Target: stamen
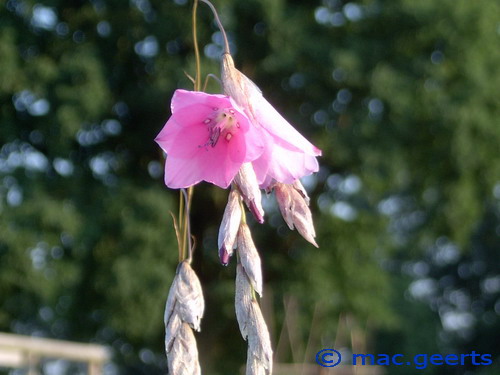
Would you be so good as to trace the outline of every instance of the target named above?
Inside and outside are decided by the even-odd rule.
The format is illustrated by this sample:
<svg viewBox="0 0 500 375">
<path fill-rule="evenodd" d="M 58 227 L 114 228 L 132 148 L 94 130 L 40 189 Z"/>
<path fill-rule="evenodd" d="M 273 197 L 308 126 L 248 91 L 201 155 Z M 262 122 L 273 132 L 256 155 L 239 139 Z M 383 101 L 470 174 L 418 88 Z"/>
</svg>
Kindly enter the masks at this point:
<svg viewBox="0 0 500 375">
<path fill-rule="evenodd" d="M 240 126 L 235 115 L 235 110 L 229 108 L 225 108 L 221 110 L 215 107 L 214 109 L 214 113 L 204 120 L 203 119 L 203 123 L 207 126 L 208 136 L 208 140 L 203 147 L 211 146 L 212 148 L 216 146 L 218 141 L 222 137 L 228 142 L 233 138 L 234 134 L 234 127 L 240 128 Z M 233 132 L 230 131 L 233 129 Z"/>
<path fill-rule="evenodd" d="M 220 127 L 216 126 L 212 131 L 212 132 L 210 136 L 209 143 L 214 148 L 217 143 L 220 136 L 221 130 L 221 128 Z"/>
</svg>

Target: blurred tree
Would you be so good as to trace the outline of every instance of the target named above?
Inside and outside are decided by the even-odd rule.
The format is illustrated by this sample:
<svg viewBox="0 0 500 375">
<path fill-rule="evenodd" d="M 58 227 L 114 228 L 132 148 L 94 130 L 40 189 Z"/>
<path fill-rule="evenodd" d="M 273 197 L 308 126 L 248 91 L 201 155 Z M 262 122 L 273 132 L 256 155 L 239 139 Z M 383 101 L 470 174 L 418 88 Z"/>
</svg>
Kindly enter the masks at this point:
<svg viewBox="0 0 500 375">
<path fill-rule="evenodd" d="M 320 249 L 313 249 L 294 232 L 287 231 L 271 197 L 265 198 L 268 226 L 255 226 L 254 233 L 264 261 L 265 280 L 271 290 L 263 300 L 274 308 L 273 339 L 277 341 L 286 315 L 282 300 L 292 295 L 298 303 L 297 335 L 304 343 L 305 361 L 312 362 L 315 351 L 336 341 L 339 316 L 351 316 L 367 335 L 374 352 L 395 351 L 403 352 L 492 350 L 499 333 L 498 232 L 500 210 L 499 95 L 498 2 L 378 0 L 348 1 L 221 0 L 215 3 L 229 34 L 237 65 L 260 86 L 268 99 L 304 134 L 323 149 L 321 173 L 303 181 L 311 193 Z M 119 374 L 165 373 L 162 312 L 177 258 L 169 210 L 175 211 L 177 194 L 162 187 L 162 155 L 152 140 L 169 115 L 168 105 L 173 89 L 192 87 L 184 72 L 194 73 L 189 5 L 185 0 L 139 0 L 45 1 L 9 0 L 0 3 L 0 330 L 106 343 L 114 347 Z M 194 265 L 203 282 L 208 307 L 199 339 L 204 373 L 233 373 L 245 360 L 245 345 L 239 337 L 232 307 L 234 264 L 224 269 L 217 266 L 216 235 L 227 193 L 205 185 L 196 188 L 193 209 L 193 230 L 198 242 Z M 222 41 L 207 8 L 200 4 L 198 24 L 203 74 L 217 73 Z M 437 367 L 427 369 L 427 373 L 444 373 Z M 217 85 L 211 82 L 208 90 L 219 93 Z M 397 374 L 402 368 L 390 368 L 386 372 Z M 455 315 L 465 326 L 453 325 Z"/>
</svg>

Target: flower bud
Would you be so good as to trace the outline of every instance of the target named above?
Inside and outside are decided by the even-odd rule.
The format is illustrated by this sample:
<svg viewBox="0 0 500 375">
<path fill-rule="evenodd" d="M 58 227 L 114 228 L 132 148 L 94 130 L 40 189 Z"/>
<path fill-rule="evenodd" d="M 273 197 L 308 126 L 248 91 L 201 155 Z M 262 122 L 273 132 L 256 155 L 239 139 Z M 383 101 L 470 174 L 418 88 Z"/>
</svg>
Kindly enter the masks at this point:
<svg viewBox="0 0 500 375">
<path fill-rule="evenodd" d="M 296 229 L 302 236 L 302 237 L 315 246 L 318 247 L 318 246 L 315 240 L 316 235 L 311 212 L 308 206 L 309 202 L 309 198 L 302 185 L 299 181 L 296 181 L 292 184 L 275 183 L 274 188 L 278 204 L 283 218 L 291 230 Z"/>
<path fill-rule="evenodd" d="M 263 286 L 262 276 L 261 261 L 254 243 L 252 239 L 250 229 L 246 223 L 241 223 L 238 233 L 237 240 L 238 255 L 239 254 L 241 263 L 250 281 L 252 286 L 259 295 L 262 296 L 262 290 Z"/>
<path fill-rule="evenodd" d="M 264 221 L 264 211 L 261 202 L 261 193 L 255 172 L 251 164 L 249 163 L 244 163 L 236 175 L 234 180 L 242 196 L 242 197 L 248 208 L 258 222 L 262 224 Z"/>
<path fill-rule="evenodd" d="M 232 256 L 238 230 L 241 220 L 242 213 L 240 203 L 238 190 L 232 189 L 229 195 L 227 204 L 224 212 L 222 221 L 219 229 L 218 240 L 219 255 L 221 263 L 226 266 L 229 262 L 229 258 Z"/>
</svg>

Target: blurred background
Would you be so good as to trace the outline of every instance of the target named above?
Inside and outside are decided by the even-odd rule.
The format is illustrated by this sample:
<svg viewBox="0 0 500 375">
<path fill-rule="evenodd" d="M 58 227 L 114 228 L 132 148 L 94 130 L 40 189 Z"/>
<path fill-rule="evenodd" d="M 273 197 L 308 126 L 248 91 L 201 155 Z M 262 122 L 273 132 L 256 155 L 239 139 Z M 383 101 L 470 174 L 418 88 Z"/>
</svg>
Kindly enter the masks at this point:
<svg viewBox="0 0 500 375">
<path fill-rule="evenodd" d="M 265 225 L 250 224 L 263 261 L 266 289 L 262 303 L 278 363 L 314 364 L 315 353 L 326 346 L 361 353 L 492 353 L 492 366 L 432 366 L 420 371 L 406 365 L 381 368 L 384 374 L 500 374 L 500 3 L 495 0 L 368 0 L 364 1 L 322 0 L 213 0 L 228 33 L 237 67 L 260 86 L 268 100 L 303 134 L 324 151 L 319 173 L 302 181 L 310 193 L 320 249 L 316 249 L 285 226 L 272 195 L 263 199 L 268 216 Z M 178 194 L 163 185 L 163 156 L 153 139 L 169 117 L 169 104 L 174 89 L 193 87 L 183 72 L 195 75 L 191 23 L 191 2 L 186 0 L 0 0 L 0 331 L 105 345 L 112 350 L 112 361 L 105 366 L 105 374 L 165 374 L 163 310 L 178 258 L 170 211 L 177 212 Z M 204 374 L 236 374 L 246 361 L 246 345 L 240 335 L 233 311 L 235 260 L 226 269 L 218 264 L 217 233 L 228 192 L 203 183 L 195 188 L 191 226 L 197 242 L 193 266 L 202 281 L 207 305 L 201 333 L 196 335 Z M 202 74 L 218 73 L 223 41 L 207 6 L 200 4 L 198 34 L 202 57 Z M 43 374 L 79 374 L 87 371 L 84 365 L 57 360 L 41 361 Z M 25 370 L 2 369 L 0 374 L 25 374 Z M 217 93 L 221 90 L 213 81 L 207 91 Z"/>
</svg>

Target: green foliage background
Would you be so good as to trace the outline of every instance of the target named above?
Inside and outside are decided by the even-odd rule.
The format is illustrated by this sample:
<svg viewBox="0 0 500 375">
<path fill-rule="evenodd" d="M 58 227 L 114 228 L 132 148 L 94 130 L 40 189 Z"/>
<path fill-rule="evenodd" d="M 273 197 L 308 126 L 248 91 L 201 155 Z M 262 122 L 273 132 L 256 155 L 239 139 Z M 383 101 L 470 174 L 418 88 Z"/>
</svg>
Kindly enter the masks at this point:
<svg viewBox="0 0 500 375">
<path fill-rule="evenodd" d="M 467 353 L 472 350 L 493 355 L 494 365 L 459 367 L 430 366 L 425 370 L 394 366 L 385 368 L 387 374 L 494 374 L 500 372 L 500 254 L 500 4 L 496 1 L 367 0 L 363 1 L 223 0 L 214 2 L 229 33 L 237 66 L 258 84 L 266 96 L 298 129 L 323 150 L 320 173 L 304 181 L 311 194 L 320 250 L 314 249 L 294 232 L 287 231 L 271 196 L 265 198 L 268 223 L 251 227 L 263 260 L 267 292 L 263 301 L 279 361 L 313 363 L 316 351 L 337 344 L 356 350 L 343 331 L 358 333 L 371 353 Z M 169 101 L 175 88 L 192 88 L 184 73 L 194 74 L 190 3 L 183 0 L 84 0 L 61 1 L 2 0 L 0 8 L 0 331 L 108 344 L 115 355 L 108 373 L 133 374 L 166 374 L 163 346 L 163 309 L 178 257 L 169 211 L 176 212 L 178 193 L 165 188 L 162 182 L 163 156 L 153 140 L 169 116 Z M 197 241 L 194 265 L 204 287 L 207 309 L 198 343 L 205 374 L 234 374 L 245 361 L 246 347 L 240 337 L 233 311 L 234 266 L 218 266 L 216 236 L 227 192 L 204 184 L 196 188 L 191 222 Z M 202 74 L 219 73 L 220 36 L 207 7 L 200 5 L 198 30 L 202 55 Z M 292 344 L 280 333 L 291 314 L 294 319 Z M 220 92 L 213 81 L 208 91 Z"/>
</svg>

